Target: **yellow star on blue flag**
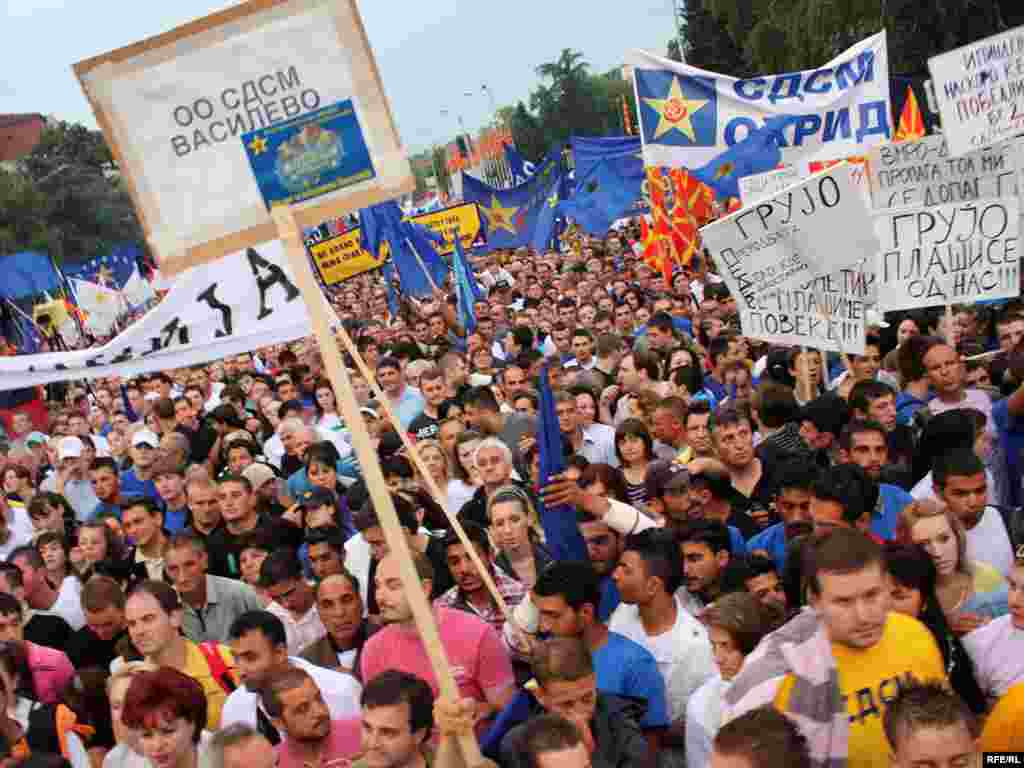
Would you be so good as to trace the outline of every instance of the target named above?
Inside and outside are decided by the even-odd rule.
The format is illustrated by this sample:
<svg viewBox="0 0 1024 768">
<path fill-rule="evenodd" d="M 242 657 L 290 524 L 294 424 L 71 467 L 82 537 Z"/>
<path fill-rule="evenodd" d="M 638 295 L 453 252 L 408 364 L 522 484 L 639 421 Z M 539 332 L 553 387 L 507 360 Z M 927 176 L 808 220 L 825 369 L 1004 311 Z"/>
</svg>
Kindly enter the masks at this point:
<svg viewBox="0 0 1024 768">
<path fill-rule="evenodd" d="M 267 151 L 268 143 L 262 136 L 256 136 L 249 144 L 248 146 L 254 156 L 258 156 Z"/>
<path fill-rule="evenodd" d="M 708 105 L 709 101 L 702 99 L 689 99 L 684 96 L 678 77 L 673 75 L 668 93 L 664 99 L 644 98 L 644 102 L 658 113 L 659 119 L 654 135 L 655 141 L 673 130 L 678 130 L 692 142 L 696 142 L 697 139 L 692 120 L 694 114 Z"/>
<path fill-rule="evenodd" d="M 481 204 L 480 209 L 492 231 L 500 229 L 504 229 L 514 235 L 518 233 L 514 220 L 519 211 L 519 207 L 503 207 L 498 199 L 496 195 L 492 195 L 492 202 L 490 206 L 485 206 Z"/>
</svg>

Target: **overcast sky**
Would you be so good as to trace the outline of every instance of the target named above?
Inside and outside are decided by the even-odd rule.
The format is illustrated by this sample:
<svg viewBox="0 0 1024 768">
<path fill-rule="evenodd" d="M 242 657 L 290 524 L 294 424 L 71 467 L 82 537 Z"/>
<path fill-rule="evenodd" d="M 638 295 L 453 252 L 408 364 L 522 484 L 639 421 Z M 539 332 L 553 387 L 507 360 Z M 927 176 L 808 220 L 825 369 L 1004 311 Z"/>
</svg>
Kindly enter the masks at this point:
<svg viewBox="0 0 1024 768">
<path fill-rule="evenodd" d="M 358 0 L 405 146 L 414 151 L 454 136 L 460 112 L 471 132 L 489 119 L 490 103 L 480 86 L 485 82 L 494 92 L 498 106 L 526 98 L 537 81 L 535 66 L 555 59 L 566 46 L 582 51 L 596 73 L 622 65 L 628 48 L 642 48 L 662 55 L 673 32 L 672 0 L 632 0 L 628 3 L 586 0 Z M 176 0 L 169 2 L 110 0 L 3 0 L 0 16 L 0 112 L 38 112 L 95 126 L 94 118 L 71 70 L 72 63 L 159 33 L 233 4 L 214 0 Z"/>
</svg>

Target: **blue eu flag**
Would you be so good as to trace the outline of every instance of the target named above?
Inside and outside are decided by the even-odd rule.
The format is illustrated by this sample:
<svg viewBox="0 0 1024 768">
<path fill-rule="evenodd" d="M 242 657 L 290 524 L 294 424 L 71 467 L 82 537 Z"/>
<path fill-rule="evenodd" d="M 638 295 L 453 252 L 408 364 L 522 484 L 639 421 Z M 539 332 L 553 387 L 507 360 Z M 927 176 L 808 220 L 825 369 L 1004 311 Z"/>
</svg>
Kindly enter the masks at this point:
<svg viewBox="0 0 1024 768">
<path fill-rule="evenodd" d="M 487 230 L 487 250 L 525 247 L 532 243 L 540 214 L 552 192 L 552 184 L 559 179 L 560 165 L 556 157 L 549 157 L 538 172 L 525 183 L 511 189 L 499 190 L 469 175 L 463 175 L 463 194 L 464 202 L 477 202 Z"/>
<path fill-rule="evenodd" d="M 434 242 L 444 242 L 441 235 L 421 225 L 403 220 L 401 210 L 396 202 L 388 201 L 360 211 L 360 236 L 361 248 L 376 255 L 384 242 L 388 243 L 392 256 L 392 261 L 399 274 L 403 293 L 418 297 L 432 295 L 432 287 L 420 263 L 421 259 L 436 284 L 441 287 L 449 270 L 448 265 L 432 246 Z M 385 269 L 386 278 L 392 273 Z"/>
</svg>

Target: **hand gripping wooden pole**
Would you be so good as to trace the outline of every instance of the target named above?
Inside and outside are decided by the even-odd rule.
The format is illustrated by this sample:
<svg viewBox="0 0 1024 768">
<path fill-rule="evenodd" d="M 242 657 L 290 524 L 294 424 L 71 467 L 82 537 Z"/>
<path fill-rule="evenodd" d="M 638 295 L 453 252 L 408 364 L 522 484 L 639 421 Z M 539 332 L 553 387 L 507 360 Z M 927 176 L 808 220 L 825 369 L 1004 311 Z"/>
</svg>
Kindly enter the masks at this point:
<svg viewBox="0 0 1024 768">
<path fill-rule="evenodd" d="M 343 327 L 339 327 L 337 333 L 347 351 L 374 392 L 380 405 L 388 416 L 416 468 L 424 479 L 436 503 L 441 507 L 452 527 L 478 571 L 484 583 L 499 609 L 508 621 L 512 621 L 511 611 L 498 590 L 489 570 L 485 567 L 478 555 L 475 547 L 469 539 L 457 517 L 448 507 L 447 496 L 437 484 L 427 468 L 414 443 L 402 427 L 397 414 L 391 406 L 387 396 L 380 387 L 373 372 L 368 367 Z"/>
<path fill-rule="evenodd" d="M 364 420 L 354 395 L 348 375 L 329 325 L 326 302 L 314 278 L 293 213 L 289 207 L 277 206 L 271 213 L 296 281 L 310 315 L 314 334 L 319 343 L 327 374 L 343 417 L 351 432 L 353 448 L 361 467 L 374 508 L 378 515 L 391 553 L 398 559 L 402 583 L 412 611 L 417 629 L 423 641 L 442 696 L 458 702 L 460 694 L 446 657 L 430 605 L 414 566 L 408 542 L 397 516 Z M 482 758 L 473 732 L 458 733 L 457 740 L 464 763 L 470 766 L 480 765 Z"/>
</svg>

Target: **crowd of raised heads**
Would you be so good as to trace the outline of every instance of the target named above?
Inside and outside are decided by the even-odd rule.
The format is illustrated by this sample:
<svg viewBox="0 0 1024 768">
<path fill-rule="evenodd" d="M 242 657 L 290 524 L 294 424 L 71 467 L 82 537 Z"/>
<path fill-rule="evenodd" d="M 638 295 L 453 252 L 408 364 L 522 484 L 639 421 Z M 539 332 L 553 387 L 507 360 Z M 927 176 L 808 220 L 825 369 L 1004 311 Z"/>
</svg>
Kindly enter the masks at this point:
<svg viewBox="0 0 1024 768">
<path fill-rule="evenodd" d="M 354 277 L 329 291 L 358 355 L 343 361 L 388 489 L 369 488 L 352 437 L 314 338 L 266 348 L 190 368 L 72 382 L 5 394 L 0 507 L 0 752 L 6 766 L 97 768 L 422 768 L 460 765 L 467 738 L 501 768 L 860 768 L 976 765 L 982 751 L 1024 750 L 1024 556 L 1021 465 L 1024 446 L 1024 309 L 1015 301 L 887 314 L 869 311 L 863 355 L 780 346 L 744 336 L 736 302 L 705 253 L 666 277 L 639 258 L 639 228 L 630 223 L 599 238 L 573 237 L 560 252 L 501 251 L 469 256 L 481 291 L 467 329 L 450 285 L 418 299 L 390 290 L 376 273 Z M 403 535 L 459 693 L 444 696 L 416 621 L 395 538 Z M 564 470 L 541 480 L 539 445 L 556 443 L 561 437 Z M 373 501 L 389 493 L 400 532 Z M 541 435 L 540 402 L 555 408 Z"/>
</svg>

